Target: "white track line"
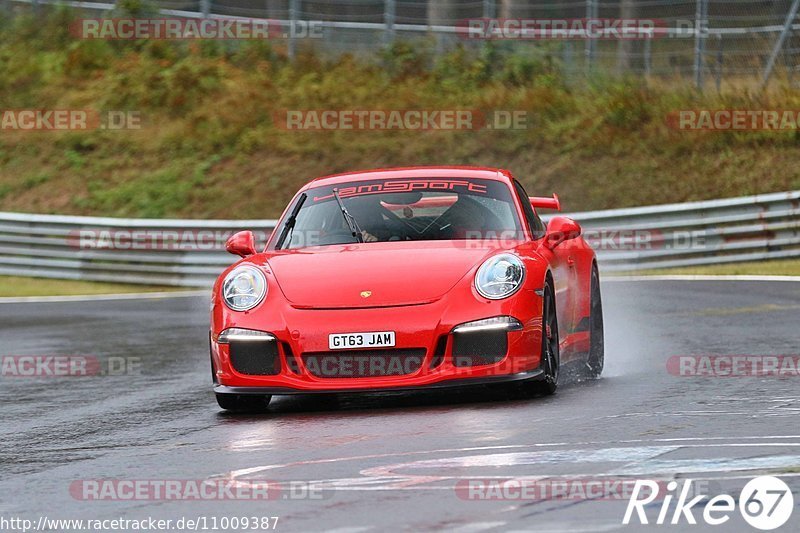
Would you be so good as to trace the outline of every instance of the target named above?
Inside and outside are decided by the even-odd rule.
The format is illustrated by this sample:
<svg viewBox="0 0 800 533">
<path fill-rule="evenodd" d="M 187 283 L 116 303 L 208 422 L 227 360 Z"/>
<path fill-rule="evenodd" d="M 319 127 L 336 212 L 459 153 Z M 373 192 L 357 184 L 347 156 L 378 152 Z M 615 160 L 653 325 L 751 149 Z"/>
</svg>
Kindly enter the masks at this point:
<svg viewBox="0 0 800 533">
<path fill-rule="evenodd" d="M 209 291 L 205 290 L 197 291 L 176 291 L 133 293 L 93 295 L 55 296 L 15 297 L 0 298 L 0 304 L 35 303 L 83 302 L 92 301 L 104 301 L 127 300 L 180 298 L 203 296 L 209 295 Z"/>
<path fill-rule="evenodd" d="M 627 276 L 613 276 L 609 275 L 602 278 L 603 282 L 655 281 L 757 281 L 780 282 L 800 282 L 800 276 L 755 275 L 679 275 Z"/>
<path fill-rule="evenodd" d="M 465 524 L 449 529 L 444 530 L 447 533 L 477 533 L 491 529 L 495 529 L 506 525 L 506 522 L 498 521 L 492 522 L 480 522 Z"/>
</svg>

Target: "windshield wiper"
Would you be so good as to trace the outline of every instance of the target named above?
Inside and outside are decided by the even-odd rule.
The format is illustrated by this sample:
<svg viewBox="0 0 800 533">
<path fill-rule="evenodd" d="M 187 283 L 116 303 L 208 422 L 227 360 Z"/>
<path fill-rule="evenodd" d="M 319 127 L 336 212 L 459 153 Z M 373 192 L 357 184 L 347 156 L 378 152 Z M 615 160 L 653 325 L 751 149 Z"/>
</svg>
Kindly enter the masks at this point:
<svg viewBox="0 0 800 533">
<path fill-rule="evenodd" d="M 302 193 L 298 200 L 287 221 L 276 244 L 276 249 L 282 249 L 284 242 L 293 231 L 297 217 L 307 197 L 307 193 Z"/>
<path fill-rule="evenodd" d="M 345 206 L 339 194 L 338 188 L 334 188 L 333 191 L 334 196 L 339 206 L 347 224 L 353 236 L 359 243 L 363 243 L 364 239 L 360 228 L 356 220 L 349 212 Z"/>
</svg>

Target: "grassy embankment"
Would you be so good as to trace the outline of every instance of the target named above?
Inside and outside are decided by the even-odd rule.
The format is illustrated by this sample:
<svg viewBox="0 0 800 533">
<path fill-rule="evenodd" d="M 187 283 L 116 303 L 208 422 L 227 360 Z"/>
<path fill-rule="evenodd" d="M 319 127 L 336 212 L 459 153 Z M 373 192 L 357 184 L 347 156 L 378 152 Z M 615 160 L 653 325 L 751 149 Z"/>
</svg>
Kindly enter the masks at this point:
<svg viewBox="0 0 800 533">
<path fill-rule="evenodd" d="M 79 40 L 69 35 L 69 11 L 58 11 L 46 17 L 5 20 L 0 31 L 0 101 L 3 108 L 131 110 L 141 113 L 143 125 L 139 131 L 35 132 L 0 131 L 0 210 L 118 216 L 259 218 L 277 216 L 295 190 L 310 177 L 351 169 L 417 164 L 473 164 L 510 168 L 533 193 L 559 192 L 566 210 L 584 210 L 714 198 L 800 188 L 800 168 L 796 164 L 800 135 L 794 132 L 686 132 L 668 128 L 664 117 L 671 111 L 688 108 L 800 108 L 800 92 L 777 88 L 765 95 L 740 89 L 700 94 L 681 82 L 600 78 L 563 80 L 559 66 L 544 57 L 537 46 L 555 46 L 559 43 L 530 44 L 524 51 L 508 52 L 503 43 L 486 45 L 482 50 L 459 50 L 434 60 L 428 48 L 400 43 L 376 53 L 373 62 L 344 57 L 330 61 L 305 52 L 290 64 L 279 44 L 207 42 L 132 42 Z M 287 109 L 448 109 L 523 110 L 530 113 L 527 130 L 295 132 L 275 127 L 274 114 Z"/>
<path fill-rule="evenodd" d="M 50 296 L 85 295 L 112 294 L 151 292 L 186 290 L 182 288 L 94 282 L 71 280 L 59 280 L 43 278 L 31 278 L 12 276 L 0 276 L 0 297 L 27 297 Z"/>
</svg>

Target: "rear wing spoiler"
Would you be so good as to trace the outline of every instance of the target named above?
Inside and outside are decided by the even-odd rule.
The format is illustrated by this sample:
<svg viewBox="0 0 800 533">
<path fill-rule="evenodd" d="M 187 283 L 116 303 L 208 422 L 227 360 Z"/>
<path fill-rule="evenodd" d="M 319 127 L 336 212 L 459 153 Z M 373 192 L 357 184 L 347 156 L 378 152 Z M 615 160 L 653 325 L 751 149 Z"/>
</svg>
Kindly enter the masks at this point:
<svg viewBox="0 0 800 533">
<path fill-rule="evenodd" d="M 560 211 L 561 209 L 560 202 L 557 194 L 554 193 L 552 197 L 529 197 L 531 205 L 535 208 L 546 209 Z"/>
</svg>

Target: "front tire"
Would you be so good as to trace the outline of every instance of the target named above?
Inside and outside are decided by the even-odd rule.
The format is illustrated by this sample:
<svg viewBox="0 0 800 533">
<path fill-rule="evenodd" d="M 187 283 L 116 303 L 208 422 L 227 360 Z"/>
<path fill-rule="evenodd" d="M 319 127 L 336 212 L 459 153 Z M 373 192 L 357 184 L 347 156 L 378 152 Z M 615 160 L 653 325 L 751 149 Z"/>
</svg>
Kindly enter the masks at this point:
<svg viewBox="0 0 800 533">
<path fill-rule="evenodd" d="M 545 395 L 551 395 L 555 393 L 558 387 L 558 382 L 560 362 L 558 322 L 555 303 L 555 295 L 551 283 L 549 282 L 545 285 L 543 297 L 541 361 L 540 366 L 543 371 L 543 375 L 535 381 L 531 381 L 523 384 L 523 390 L 526 396 Z"/>
<path fill-rule="evenodd" d="M 262 412 L 266 410 L 271 399 L 271 395 L 249 395 L 227 394 L 216 393 L 217 404 L 223 409 L 228 411 L 253 413 Z"/>
<path fill-rule="evenodd" d="M 604 329 L 603 322 L 602 303 L 599 279 L 599 275 L 596 265 L 592 269 L 590 288 L 590 348 L 586 363 L 586 373 L 589 378 L 598 378 L 602 373 L 604 366 Z"/>
</svg>

